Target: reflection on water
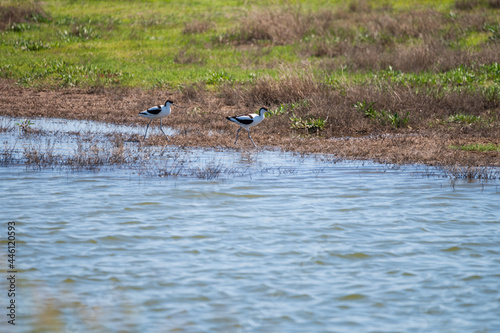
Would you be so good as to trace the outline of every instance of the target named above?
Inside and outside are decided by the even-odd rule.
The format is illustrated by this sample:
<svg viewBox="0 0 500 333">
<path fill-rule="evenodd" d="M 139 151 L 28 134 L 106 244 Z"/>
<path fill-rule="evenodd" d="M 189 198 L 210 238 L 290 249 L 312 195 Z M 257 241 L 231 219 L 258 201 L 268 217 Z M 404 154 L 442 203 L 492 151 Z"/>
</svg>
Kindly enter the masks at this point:
<svg viewBox="0 0 500 333">
<path fill-rule="evenodd" d="M 29 128 L 54 134 L 65 133 L 79 133 L 83 135 L 87 135 L 96 133 L 105 134 L 126 134 L 131 135 L 135 134 L 144 136 L 146 125 L 135 126 L 133 125 L 125 125 L 106 123 L 88 120 L 78 120 L 51 118 L 29 118 L 31 125 L 28 126 Z M 5 127 L 20 127 L 24 119 L 0 116 L 0 123 Z M 175 131 L 171 127 L 164 126 L 163 128 L 167 135 L 174 135 Z M 158 127 L 151 125 L 150 127 L 151 133 L 155 133 L 156 130 L 160 135 L 161 133 Z"/>
<path fill-rule="evenodd" d="M 451 184 L 447 179 L 425 176 L 429 170 L 411 166 L 399 168 L 364 162 L 340 162 L 332 158 L 322 159 L 269 151 L 221 152 L 193 149 L 180 156 L 193 169 L 202 169 L 211 163 L 218 167 L 237 171 L 206 180 L 196 176 L 143 177 L 126 168 L 93 172 L 27 168 L 23 165 L 0 167 L 0 198 L 4 231 L 7 220 L 16 220 L 18 228 L 18 319 L 14 330 L 1 321 L 2 332 L 139 332 L 494 332 L 499 326 L 500 190 L 498 182 L 474 183 L 458 182 Z M 163 156 L 155 156 L 156 164 L 179 151 L 169 147 Z M 6 274 L 6 248 L 0 252 L 2 275 Z M 1 277 L 0 290 L 7 290 L 6 279 Z"/>
</svg>

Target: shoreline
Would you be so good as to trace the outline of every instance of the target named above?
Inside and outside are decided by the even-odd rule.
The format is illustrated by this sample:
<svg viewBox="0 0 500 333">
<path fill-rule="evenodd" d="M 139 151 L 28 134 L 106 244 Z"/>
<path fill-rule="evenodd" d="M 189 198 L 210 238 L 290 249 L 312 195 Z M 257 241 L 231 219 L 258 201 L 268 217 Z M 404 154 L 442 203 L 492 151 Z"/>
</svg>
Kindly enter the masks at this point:
<svg viewBox="0 0 500 333">
<path fill-rule="evenodd" d="M 187 147 L 246 149 L 254 149 L 247 135 L 241 135 L 235 147 L 234 140 L 238 126 L 226 120 L 224 117 L 253 111 L 252 107 L 242 110 L 235 106 L 226 105 L 216 93 L 203 99 L 204 105 L 200 101 L 187 99 L 179 92 L 167 92 L 160 90 L 143 90 L 136 88 L 108 88 L 99 93 L 91 93 L 82 89 L 59 89 L 55 90 L 22 88 L 3 80 L 0 85 L 4 93 L 0 100 L 0 115 L 22 118 L 40 117 L 98 121 L 107 123 L 144 125 L 148 122 L 137 114 L 153 105 L 162 104 L 167 97 L 185 108 L 181 109 L 173 107 L 171 115 L 164 119 L 163 125 L 176 130 L 178 134 L 167 140 L 161 135 L 155 135 L 158 121 L 153 121 L 150 128 L 155 129 L 145 141 L 148 145 L 161 145 L 166 144 Z M 422 129 L 389 129 L 385 131 L 372 131 L 368 133 L 344 133 L 338 136 L 318 136 L 291 129 L 279 122 L 289 122 L 288 117 L 273 116 L 250 130 L 251 134 L 258 148 L 269 147 L 297 153 L 332 154 L 341 159 L 360 160 L 370 160 L 381 163 L 400 164 L 421 164 L 431 166 L 500 167 L 500 154 L 499 150 L 487 151 L 469 151 L 456 148 L 466 145 L 491 143 L 500 146 L 500 138 L 479 136 L 475 132 L 468 133 L 467 125 L 458 133 L 454 131 Z M 138 135 L 137 140 L 143 141 L 142 137 Z"/>
</svg>

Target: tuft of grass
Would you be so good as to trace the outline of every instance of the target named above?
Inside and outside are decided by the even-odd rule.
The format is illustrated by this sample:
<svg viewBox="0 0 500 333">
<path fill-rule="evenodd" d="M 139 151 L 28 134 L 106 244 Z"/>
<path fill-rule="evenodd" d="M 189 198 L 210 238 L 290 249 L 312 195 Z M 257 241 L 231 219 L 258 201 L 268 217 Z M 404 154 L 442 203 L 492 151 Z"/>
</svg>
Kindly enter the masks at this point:
<svg viewBox="0 0 500 333">
<path fill-rule="evenodd" d="M 193 174 L 198 178 L 209 180 L 210 179 L 215 179 L 219 178 L 220 174 L 224 172 L 224 173 L 228 173 L 228 172 L 222 163 L 215 163 L 213 160 L 205 165 L 198 167 L 193 170 Z"/>
<path fill-rule="evenodd" d="M 365 117 L 370 119 L 377 120 L 384 124 L 389 124 L 394 127 L 397 128 L 403 127 L 407 125 L 409 121 L 409 110 L 405 116 L 401 116 L 398 112 L 393 113 L 384 110 L 378 111 L 374 108 L 375 102 L 367 102 L 364 100 L 356 102 L 353 106 L 358 110 L 363 113 Z"/>
<path fill-rule="evenodd" d="M 183 34 L 187 35 L 196 34 L 200 34 L 205 33 L 210 30 L 213 26 L 212 22 L 208 21 L 202 21 L 195 19 L 194 20 L 187 22 L 184 23 L 184 28 L 182 32 Z"/>
<path fill-rule="evenodd" d="M 466 151 L 477 151 L 481 152 L 496 151 L 500 151 L 500 145 L 491 143 L 484 144 L 478 143 L 474 144 L 467 144 L 459 146 L 452 145 L 450 148 L 455 149 Z"/>
<path fill-rule="evenodd" d="M 500 9 L 500 0 L 488 0 L 488 4 L 490 8 L 496 9 Z"/>
<path fill-rule="evenodd" d="M 280 116 L 284 114 L 288 111 L 288 105 L 286 104 L 280 104 L 279 106 L 273 109 L 269 109 L 269 114 L 268 112 L 269 117 Z"/>
<path fill-rule="evenodd" d="M 471 124 L 477 122 L 481 120 L 480 116 L 476 116 L 467 114 L 455 114 L 448 117 L 448 121 L 454 123 L 458 123 Z"/>
<path fill-rule="evenodd" d="M 298 130 L 306 130 L 308 134 L 314 133 L 319 134 L 319 132 L 324 130 L 327 122 L 327 120 L 320 117 L 316 118 L 309 116 L 305 118 L 299 117 L 294 115 L 290 117 L 291 125 L 291 129 Z"/>
<path fill-rule="evenodd" d="M 4 146 L 1 152 L 0 153 L 0 165 L 5 166 L 12 164 L 16 162 L 15 157 L 16 149 L 17 151 L 15 144 L 9 144 L 8 142 L 4 142 Z"/>
<path fill-rule="evenodd" d="M 32 124 L 33 126 L 34 124 L 35 123 L 28 119 L 24 119 L 20 121 L 15 123 L 16 127 L 17 125 L 20 131 L 21 130 L 23 132 L 29 132 L 31 128 Z"/>
<path fill-rule="evenodd" d="M 301 100 L 296 102 L 286 103 L 281 103 L 278 107 L 269 110 L 269 114 L 271 117 L 278 116 L 291 113 L 298 110 L 306 110 L 310 108 L 310 103 L 309 101 L 305 99 L 306 100 Z"/>
<path fill-rule="evenodd" d="M 24 31 L 29 29 L 27 23 L 47 23 L 51 21 L 51 18 L 42 7 L 40 2 L 31 1 L 11 2 L 4 2 L 0 3 L 0 30 L 9 29 L 15 31 Z"/>
<path fill-rule="evenodd" d="M 24 51 L 35 51 L 47 50 L 52 48 L 52 46 L 50 43 L 46 43 L 40 40 L 36 41 L 21 39 L 19 39 L 13 43 L 14 46 Z"/>
<path fill-rule="evenodd" d="M 205 76 L 204 83 L 208 85 L 219 85 L 225 83 L 229 83 L 233 81 L 234 81 L 234 79 L 227 71 L 223 70 L 214 70 L 216 71 L 209 70 L 206 74 Z"/>
<path fill-rule="evenodd" d="M 184 48 L 183 48 L 174 56 L 173 61 L 178 64 L 191 65 L 191 64 L 202 65 L 204 64 L 206 60 L 204 56 L 199 52 L 198 51 Z M 212 77 L 211 80 L 217 81 Z M 208 72 L 207 75 L 207 80 L 209 75 L 209 73 Z M 212 76 L 214 75 L 215 74 L 211 72 Z"/>
<path fill-rule="evenodd" d="M 480 2 L 479 0 L 459 0 L 454 3 L 454 7 L 459 10 L 471 10 L 478 6 L 479 6 Z"/>
<path fill-rule="evenodd" d="M 383 119 L 392 126 L 396 128 L 400 128 L 403 127 L 407 125 L 409 121 L 409 110 L 404 117 L 400 116 L 398 112 L 393 113 L 387 112 L 382 110 L 381 112 L 382 118 Z"/>
<path fill-rule="evenodd" d="M 492 168 L 475 166 L 467 165 L 448 165 L 446 166 L 441 166 L 440 169 L 444 172 L 445 176 L 450 178 L 454 180 L 460 179 L 469 181 L 480 180 L 493 180 L 498 178 L 499 173 L 496 168 Z"/>
<path fill-rule="evenodd" d="M 90 64 L 81 65 L 75 66 L 61 60 L 57 60 L 48 62 L 44 61 L 33 66 L 31 72 L 24 75 L 17 82 L 27 87 L 37 81 L 44 80 L 47 85 L 61 87 L 96 87 L 118 85 L 124 80 L 128 79 L 129 75 L 120 71 L 115 71 L 111 69 L 103 68 Z"/>
<path fill-rule="evenodd" d="M 459 1 L 455 1 L 454 5 L 453 5 L 455 9 L 467 11 L 472 10 L 478 7 L 482 7 L 494 9 L 499 9 L 500 7 L 500 1 L 498 0 L 457 0 Z"/>
<path fill-rule="evenodd" d="M 24 154 L 25 164 L 33 168 L 39 169 L 47 167 L 52 167 L 60 162 L 60 156 L 54 152 L 54 143 L 49 140 L 44 147 L 39 143 L 35 144 L 31 144 L 24 147 Z"/>
<path fill-rule="evenodd" d="M 359 101 L 354 104 L 353 107 L 363 113 L 366 118 L 373 119 L 377 119 L 378 116 L 379 118 L 379 114 L 374 108 L 374 106 L 375 102 L 368 102 L 364 100 L 363 101 Z"/>
</svg>

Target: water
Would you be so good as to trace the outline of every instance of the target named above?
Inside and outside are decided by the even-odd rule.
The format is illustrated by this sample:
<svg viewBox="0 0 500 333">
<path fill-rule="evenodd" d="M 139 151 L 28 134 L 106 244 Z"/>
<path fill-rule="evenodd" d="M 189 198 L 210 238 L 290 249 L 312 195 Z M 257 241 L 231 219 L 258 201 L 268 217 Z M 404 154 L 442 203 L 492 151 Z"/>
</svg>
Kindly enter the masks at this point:
<svg viewBox="0 0 500 333">
<path fill-rule="evenodd" d="M 417 167 L 394 167 L 365 162 L 346 162 L 267 151 L 254 152 L 191 150 L 180 153 L 173 147 L 167 147 L 193 165 L 191 170 L 213 164 L 235 171 L 206 180 L 193 175 L 162 177 L 139 174 L 135 168 L 103 169 L 98 172 L 25 168 L 24 164 L 0 167 L 0 197 L 2 216 L 1 291 L 2 332 L 387 332 L 497 332 L 500 327 L 500 237 L 500 188 L 498 182 L 480 183 L 455 182 L 435 176 L 427 177 L 428 169 Z M 8 221 L 16 221 L 17 315 L 15 329 L 6 324 L 7 302 L 7 266 L 6 234 Z"/>
<path fill-rule="evenodd" d="M 115 133 L 133 135 L 133 134 L 144 135 L 146 126 L 144 125 L 125 125 L 106 123 L 88 120 L 78 120 L 51 118 L 43 118 L 35 117 L 28 120 L 33 124 L 28 127 L 58 134 L 59 133 L 80 133 L 81 135 L 85 135 L 97 133 L 104 134 L 113 134 Z M 10 117 L 0 116 L 0 123 L 8 127 L 14 127 L 18 124 L 21 124 L 24 119 Z M 151 134 L 161 134 L 159 127 L 151 125 L 151 128 L 147 131 Z M 176 132 L 170 127 L 164 126 L 163 129 L 167 135 L 174 135 Z"/>
</svg>

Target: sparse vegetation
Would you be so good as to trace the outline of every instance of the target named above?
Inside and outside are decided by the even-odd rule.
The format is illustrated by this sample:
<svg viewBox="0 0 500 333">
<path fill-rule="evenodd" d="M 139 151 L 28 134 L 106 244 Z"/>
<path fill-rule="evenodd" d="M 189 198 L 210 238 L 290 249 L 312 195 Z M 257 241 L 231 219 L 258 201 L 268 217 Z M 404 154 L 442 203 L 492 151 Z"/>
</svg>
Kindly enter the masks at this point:
<svg viewBox="0 0 500 333">
<path fill-rule="evenodd" d="M 51 17 L 45 11 L 40 2 L 29 2 L 4 2 L 0 3 L 0 30 L 10 30 L 15 32 L 19 32 L 31 29 L 31 24 L 44 23 L 48 23 L 51 21 Z"/>
<path fill-rule="evenodd" d="M 448 121 L 451 122 L 455 122 L 467 124 L 471 124 L 480 120 L 480 116 L 469 115 L 465 114 L 455 114 L 450 116 L 449 115 Z"/>
<path fill-rule="evenodd" d="M 317 134 L 324 129 L 327 122 L 327 120 L 322 118 L 316 118 L 309 116 L 304 119 L 300 117 L 294 115 L 290 118 L 291 124 L 291 128 L 295 130 L 306 130 L 307 134 L 315 133 Z"/>
<path fill-rule="evenodd" d="M 451 148 L 456 149 L 458 149 L 466 151 L 476 151 L 481 152 L 496 151 L 500 151 L 500 145 L 491 143 L 483 144 L 478 143 L 474 144 L 467 144 L 459 146 L 453 145 L 452 144 Z"/>
<path fill-rule="evenodd" d="M 497 179 L 499 174 L 498 170 L 494 168 L 485 167 L 481 167 L 466 165 L 449 165 L 445 166 L 441 166 L 440 168 L 444 173 L 448 177 L 454 180 L 459 179 L 468 180 L 470 181 L 475 180 L 490 180 Z"/>
<path fill-rule="evenodd" d="M 19 129 L 20 130 L 24 132 L 28 132 L 30 129 L 33 124 L 34 126 L 34 124 L 31 120 L 27 119 L 24 119 L 20 121 L 15 123 L 16 127 L 17 125 Z"/>
<path fill-rule="evenodd" d="M 362 112 L 366 118 L 376 120 L 383 124 L 389 124 L 396 128 L 402 127 L 408 124 L 409 118 L 409 112 L 407 112 L 405 116 L 401 117 L 398 112 L 392 113 L 388 111 L 383 110 L 379 111 L 375 110 L 374 106 L 374 102 L 361 101 L 354 104 L 354 108 L 355 108 Z"/>
</svg>

